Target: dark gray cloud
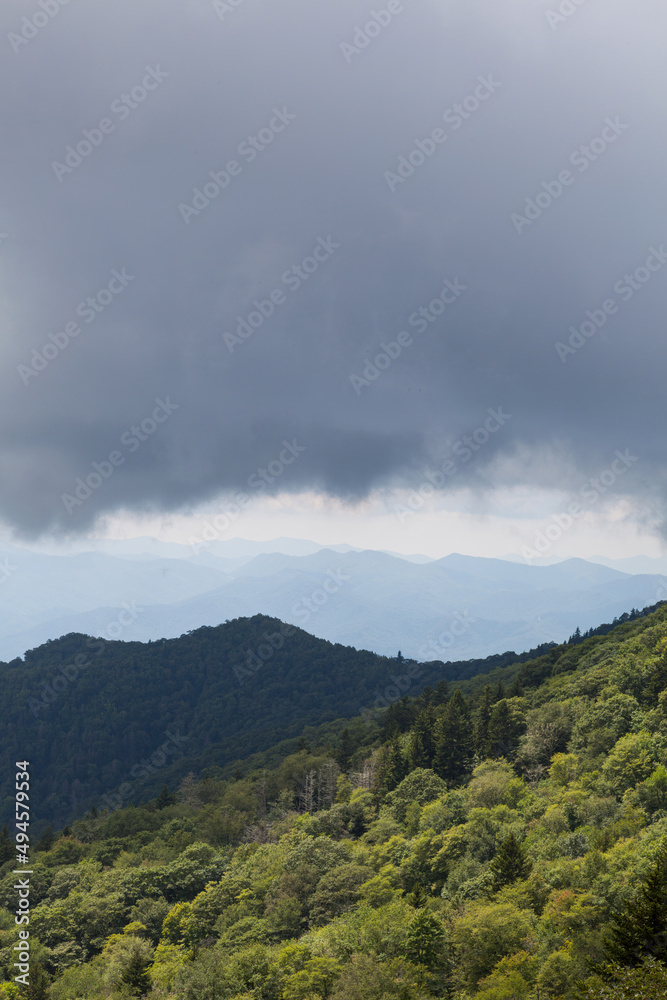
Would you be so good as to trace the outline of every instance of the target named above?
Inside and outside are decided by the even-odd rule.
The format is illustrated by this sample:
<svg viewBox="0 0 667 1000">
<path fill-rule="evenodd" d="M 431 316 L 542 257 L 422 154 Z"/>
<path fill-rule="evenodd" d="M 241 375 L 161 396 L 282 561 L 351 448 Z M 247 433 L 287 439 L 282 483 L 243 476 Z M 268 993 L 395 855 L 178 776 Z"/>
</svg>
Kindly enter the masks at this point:
<svg viewBox="0 0 667 1000">
<path fill-rule="evenodd" d="M 77 531 L 113 509 L 177 510 L 227 489 L 242 489 L 255 469 L 277 458 L 286 439 L 307 448 L 279 480 L 280 489 L 314 488 L 352 499 L 388 483 L 410 483 L 500 404 L 513 418 L 482 450 L 468 481 L 480 489 L 511 482 L 578 486 L 628 447 L 641 459 L 622 486 L 646 502 L 661 503 L 665 464 L 662 421 L 667 224 L 664 170 L 667 11 L 654 0 L 586 4 L 417 0 L 315 4 L 308 0 L 166 3 L 162 0 L 26 4 L 7 0 L 0 14 L 4 133 L 0 203 L 2 327 L 0 516 L 22 532 Z M 62 502 L 92 472 L 100 480 L 84 503 Z M 374 21 L 365 37 L 355 30 Z"/>
</svg>

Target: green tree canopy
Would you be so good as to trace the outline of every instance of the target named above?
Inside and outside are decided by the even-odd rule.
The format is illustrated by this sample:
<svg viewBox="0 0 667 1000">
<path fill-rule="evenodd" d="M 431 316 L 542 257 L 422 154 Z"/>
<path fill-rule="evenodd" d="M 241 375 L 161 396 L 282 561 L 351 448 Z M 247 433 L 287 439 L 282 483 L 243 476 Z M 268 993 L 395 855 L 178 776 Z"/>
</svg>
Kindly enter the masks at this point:
<svg viewBox="0 0 667 1000">
<path fill-rule="evenodd" d="M 500 843 L 496 854 L 489 866 L 494 892 L 519 880 L 526 880 L 532 870 L 532 864 L 526 857 L 522 846 L 512 832 Z"/>
</svg>

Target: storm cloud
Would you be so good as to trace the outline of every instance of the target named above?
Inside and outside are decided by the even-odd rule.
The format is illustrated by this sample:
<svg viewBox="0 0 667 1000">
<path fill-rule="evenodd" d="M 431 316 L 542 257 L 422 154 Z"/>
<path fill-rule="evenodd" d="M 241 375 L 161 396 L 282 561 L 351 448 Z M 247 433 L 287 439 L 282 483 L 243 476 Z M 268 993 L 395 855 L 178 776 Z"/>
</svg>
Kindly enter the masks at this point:
<svg viewBox="0 0 667 1000">
<path fill-rule="evenodd" d="M 6 2 L 0 15 L 3 144 L 0 207 L 1 340 L 0 411 L 0 516 L 20 533 L 77 532 L 112 510 L 174 511 L 246 486 L 257 470 L 279 462 L 287 443 L 301 450 L 267 490 L 315 490 L 354 501 L 374 488 L 420 483 L 427 467 L 441 467 L 454 443 L 484 426 L 490 410 L 511 414 L 499 434 L 479 432 L 477 461 L 459 465 L 455 483 L 481 491 L 508 485 L 578 488 L 628 450 L 636 459 L 618 487 L 661 516 L 665 475 L 663 414 L 667 267 L 667 190 L 664 179 L 667 10 L 656 0 L 484 0 L 324 0 L 187 0 Z"/>
</svg>

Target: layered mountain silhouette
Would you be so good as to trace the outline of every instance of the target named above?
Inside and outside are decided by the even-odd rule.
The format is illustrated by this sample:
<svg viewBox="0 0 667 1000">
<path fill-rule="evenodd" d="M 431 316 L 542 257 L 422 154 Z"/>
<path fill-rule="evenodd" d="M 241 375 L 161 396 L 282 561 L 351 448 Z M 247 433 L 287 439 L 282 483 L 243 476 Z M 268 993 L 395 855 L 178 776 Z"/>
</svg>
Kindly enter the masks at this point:
<svg viewBox="0 0 667 1000">
<path fill-rule="evenodd" d="M 546 566 L 452 554 L 439 560 L 340 546 L 325 548 L 307 540 L 279 539 L 272 543 L 237 540 L 214 542 L 195 554 L 190 547 L 140 538 L 128 542 L 107 542 L 101 551 L 64 556 L 39 554 L 5 546 L 0 552 L 6 568 L 0 588 L 0 657 L 9 660 L 48 640 L 74 631 L 114 639 L 147 641 L 175 637 L 204 625 L 215 626 L 231 618 L 269 615 L 301 627 L 321 638 L 388 655 L 402 654 L 422 660 L 483 657 L 504 649 L 526 650 L 547 641 L 563 642 L 578 626 L 584 631 L 635 607 L 652 605 L 667 595 L 667 579 L 657 574 L 622 572 L 613 567 L 574 558 Z"/>
</svg>

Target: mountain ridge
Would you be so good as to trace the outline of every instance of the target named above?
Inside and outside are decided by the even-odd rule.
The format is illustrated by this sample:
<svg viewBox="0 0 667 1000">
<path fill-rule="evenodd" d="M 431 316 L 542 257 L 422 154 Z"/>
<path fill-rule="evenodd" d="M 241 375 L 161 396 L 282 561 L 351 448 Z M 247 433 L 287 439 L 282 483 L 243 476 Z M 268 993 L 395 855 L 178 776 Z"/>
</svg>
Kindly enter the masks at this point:
<svg viewBox="0 0 667 1000">
<path fill-rule="evenodd" d="M 62 634 L 81 632 L 136 641 L 178 636 L 202 625 L 214 626 L 227 619 L 266 614 L 305 628 L 321 638 L 393 656 L 397 649 L 419 660 L 433 656 L 422 651 L 425 646 L 440 646 L 439 657 L 460 659 L 490 655 L 498 648 L 530 649 L 546 641 L 562 641 L 579 626 L 584 631 L 631 608 L 654 604 L 663 588 L 663 578 L 630 574 L 575 558 L 545 567 L 453 554 L 423 563 L 406 560 L 378 550 L 320 548 L 306 556 L 275 551 L 225 558 L 207 550 L 190 559 L 139 558 L 134 545 L 129 557 L 84 553 L 68 557 L 44 557 L 31 553 L 4 583 L 0 594 L 6 614 L 0 625 L 0 657 L 7 660 Z M 461 615 L 469 625 L 462 632 L 457 628 Z M 129 604 L 138 614 L 129 617 L 123 609 Z"/>
</svg>

